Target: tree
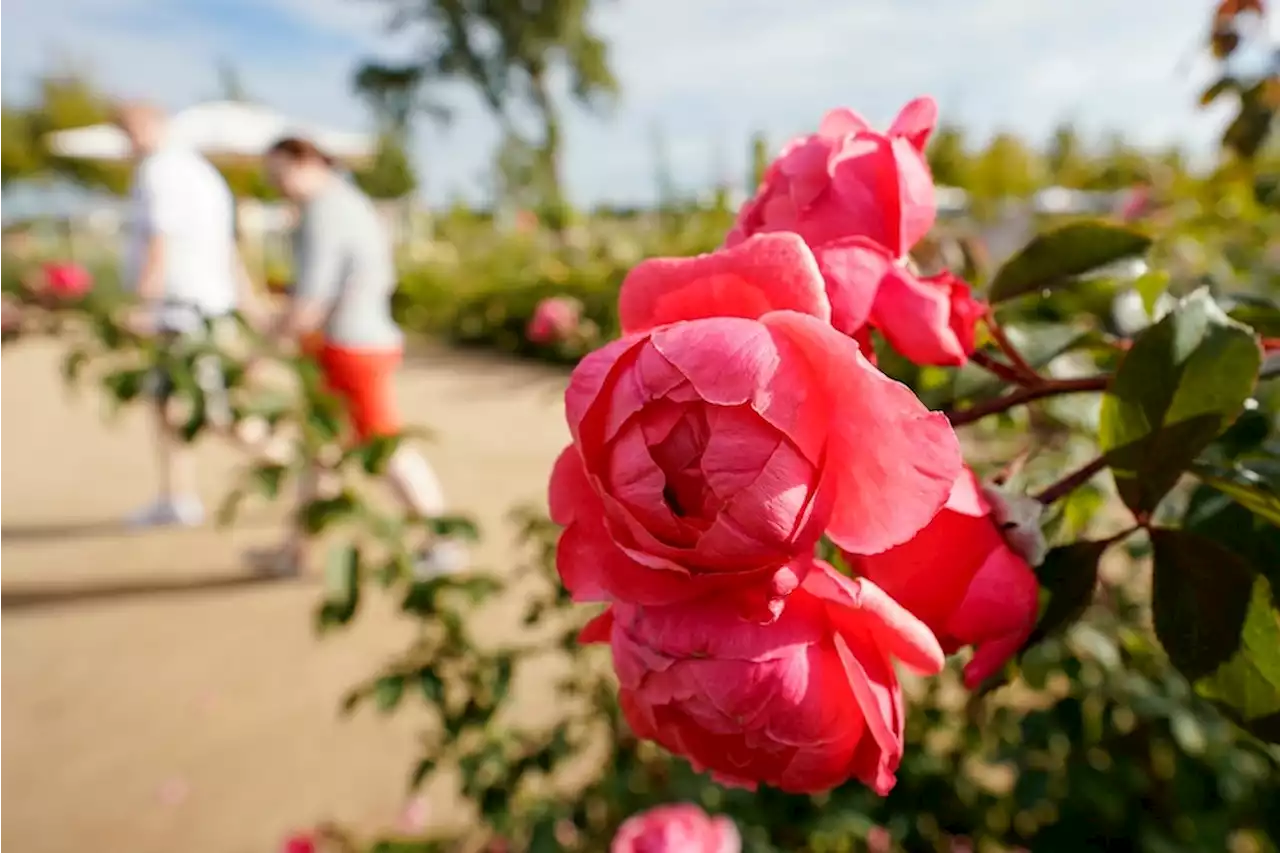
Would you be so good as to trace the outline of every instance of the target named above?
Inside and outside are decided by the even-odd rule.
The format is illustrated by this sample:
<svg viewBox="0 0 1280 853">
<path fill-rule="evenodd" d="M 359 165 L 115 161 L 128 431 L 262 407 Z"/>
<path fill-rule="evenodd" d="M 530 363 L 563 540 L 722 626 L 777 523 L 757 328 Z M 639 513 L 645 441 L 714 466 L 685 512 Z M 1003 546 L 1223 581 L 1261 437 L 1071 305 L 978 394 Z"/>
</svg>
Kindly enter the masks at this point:
<svg viewBox="0 0 1280 853">
<path fill-rule="evenodd" d="M 975 197 L 983 199 L 1024 198 L 1033 194 L 1039 185 L 1039 164 L 1035 153 L 1014 135 L 1007 133 L 998 133 L 974 160 L 971 167 L 970 190 Z"/>
<path fill-rule="evenodd" d="M 31 117 L 26 111 L 5 106 L 0 113 L 0 184 L 4 185 L 36 176 L 41 172 L 44 164 L 43 152 L 33 135 Z"/>
<path fill-rule="evenodd" d="M 42 77 L 38 83 L 39 97 L 29 116 L 28 129 L 36 149 L 41 155 L 41 168 L 44 172 L 90 187 L 122 195 L 129 185 L 129 171 L 124 165 L 98 163 L 88 160 L 61 158 L 48 151 L 44 141 L 47 134 L 104 122 L 111 118 L 111 100 L 76 70 L 60 70 Z"/>
<path fill-rule="evenodd" d="M 757 131 L 751 137 L 751 153 L 749 183 L 747 189 L 748 195 L 754 194 L 762 183 L 769 163 L 769 155 L 767 137 L 763 132 Z"/>
<path fill-rule="evenodd" d="M 606 44 L 593 30 L 589 21 L 590 0 L 530 0 L 518 4 L 501 0 L 386 0 L 394 6 L 393 29 L 420 24 L 431 38 L 418 64 L 424 79 L 461 80 L 473 85 L 502 125 L 505 136 L 516 132 L 511 110 L 518 102 L 533 107 L 543 128 L 539 154 L 538 183 L 548 205 L 559 205 L 562 196 L 559 163 L 562 144 L 561 112 L 551 92 L 551 74 L 558 67 L 568 72 L 573 98 L 593 108 L 608 102 L 618 89 L 608 65 Z"/>
<path fill-rule="evenodd" d="M 400 199 L 413 193 L 417 186 L 417 177 L 402 140 L 397 135 L 385 133 L 379 137 L 379 145 L 372 163 L 367 167 L 354 173 L 355 181 L 368 196 L 377 199 Z"/>
<path fill-rule="evenodd" d="M 1090 178 L 1092 170 L 1088 155 L 1073 126 L 1065 121 L 1057 127 L 1051 136 L 1045 158 L 1049 177 L 1055 185 L 1075 189 L 1085 188 Z"/>
<path fill-rule="evenodd" d="M 237 102 L 250 102 L 254 100 L 250 95 L 237 68 L 228 60 L 221 60 L 218 65 L 218 75 L 220 86 L 220 97 L 225 100 Z"/>
<path fill-rule="evenodd" d="M 958 125 L 944 124 L 936 130 L 927 150 L 927 157 L 936 185 L 967 188 L 970 176 L 969 156 L 966 150 L 963 131 Z"/>
</svg>

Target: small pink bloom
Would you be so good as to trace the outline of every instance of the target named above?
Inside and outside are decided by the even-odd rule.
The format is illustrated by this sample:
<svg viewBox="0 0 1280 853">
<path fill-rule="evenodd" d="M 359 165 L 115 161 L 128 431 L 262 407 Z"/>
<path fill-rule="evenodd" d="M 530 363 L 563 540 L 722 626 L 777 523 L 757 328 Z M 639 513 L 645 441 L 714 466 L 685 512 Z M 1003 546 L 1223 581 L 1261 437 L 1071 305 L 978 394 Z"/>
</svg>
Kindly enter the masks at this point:
<svg viewBox="0 0 1280 853">
<path fill-rule="evenodd" d="M 317 845 L 313 834 L 306 832 L 297 832 L 287 837 L 284 842 L 281 848 L 281 853 L 316 853 L 317 849 Z"/>
<path fill-rule="evenodd" d="M 874 556 L 847 556 L 853 572 L 871 580 L 932 629 L 948 654 L 968 644 L 977 648 L 964 671 L 965 684 L 972 689 L 996 672 L 1019 650 L 1034 628 L 1038 614 L 1038 582 L 1027 561 L 1007 544 L 991 515 L 992 508 L 971 470 L 966 469 L 956 482 L 944 510 L 911 541 Z"/>
<path fill-rule="evenodd" d="M 831 110 L 825 117 L 817 133 L 792 140 L 768 169 L 754 198 L 744 205 L 728 241 L 731 245 L 756 233 L 781 230 L 798 232 L 812 247 L 847 236 L 865 236 L 885 246 L 896 256 L 904 255 L 932 226 L 936 213 L 933 185 L 924 150 L 937 118 L 936 104 L 927 97 L 907 103 L 887 133 L 875 132 L 860 116 L 848 109 Z"/>
<path fill-rule="evenodd" d="M 621 825 L 612 842 L 611 853 L 741 853 L 741 838 L 732 820 L 722 816 L 711 817 L 695 805 L 682 803 L 657 807 L 631 817 Z"/>
<path fill-rule="evenodd" d="M 550 485 L 551 517 L 567 527 L 558 545 L 557 568 L 576 600 L 668 604 L 716 591 L 732 592 L 766 620 L 813 565 L 813 548 L 823 532 L 852 553 L 875 553 L 910 539 L 941 507 L 961 465 L 956 437 L 943 416 L 927 411 L 907 388 L 885 377 L 868 362 L 855 341 L 833 330 L 819 270 L 802 240 L 791 233 L 753 237 L 735 248 L 687 259 L 654 259 L 638 265 L 622 284 L 619 307 L 625 337 L 590 354 L 576 367 L 566 394 L 566 413 L 573 441 L 556 463 Z"/>
<path fill-rule="evenodd" d="M 527 338 L 532 342 L 540 344 L 550 344 L 565 340 L 572 336 L 577 329 L 581 320 L 582 304 L 575 298 L 559 296 L 545 298 L 538 303 L 530 320 L 526 332 Z"/>
<path fill-rule="evenodd" d="M 61 299 L 72 299 L 80 297 L 87 293 L 92 287 L 92 276 L 84 267 L 73 263 L 47 263 L 43 268 L 45 289 L 52 295 Z"/>
<path fill-rule="evenodd" d="M 903 700 L 893 660 L 929 675 L 943 667 L 943 651 L 927 628 L 868 580 L 847 578 L 820 561 L 791 595 L 779 619 L 765 626 L 745 619 L 721 596 L 657 608 L 616 603 L 583 630 L 583 642 L 610 642 L 620 686 L 620 704 L 628 722 L 638 736 L 651 739 L 727 785 L 751 787 L 760 782 L 795 794 L 826 791 L 856 777 L 882 795 L 891 790 L 903 749 Z"/>
<path fill-rule="evenodd" d="M 985 313 L 987 305 L 973 297 L 968 284 L 949 272 L 925 278 L 919 278 L 900 268 L 893 268 L 880 282 L 872 312 L 872 323 L 896 350 L 918 365 L 962 366 L 974 350 L 977 324 Z"/>
</svg>

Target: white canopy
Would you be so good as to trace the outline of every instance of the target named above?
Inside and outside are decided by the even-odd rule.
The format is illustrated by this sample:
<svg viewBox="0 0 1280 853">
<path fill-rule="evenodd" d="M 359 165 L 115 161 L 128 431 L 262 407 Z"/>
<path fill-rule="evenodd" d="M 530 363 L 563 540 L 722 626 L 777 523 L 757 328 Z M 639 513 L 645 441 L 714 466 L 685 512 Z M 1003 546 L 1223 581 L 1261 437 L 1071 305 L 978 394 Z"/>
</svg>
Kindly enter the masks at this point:
<svg viewBox="0 0 1280 853">
<path fill-rule="evenodd" d="M 301 123 L 260 104 L 231 101 L 212 101 L 181 110 L 170 118 L 169 139 L 176 143 L 190 146 L 210 157 L 259 157 L 275 141 L 286 136 L 298 136 L 310 140 L 325 153 L 339 160 L 359 160 L 372 156 L 378 142 L 372 134 L 331 130 Z M 47 139 L 50 150 L 59 155 L 78 159 L 123 160 L 129 156 L 129 145 L 125 134 L 114 125 L 100 124 L 51 134 Z"/>
</svg>

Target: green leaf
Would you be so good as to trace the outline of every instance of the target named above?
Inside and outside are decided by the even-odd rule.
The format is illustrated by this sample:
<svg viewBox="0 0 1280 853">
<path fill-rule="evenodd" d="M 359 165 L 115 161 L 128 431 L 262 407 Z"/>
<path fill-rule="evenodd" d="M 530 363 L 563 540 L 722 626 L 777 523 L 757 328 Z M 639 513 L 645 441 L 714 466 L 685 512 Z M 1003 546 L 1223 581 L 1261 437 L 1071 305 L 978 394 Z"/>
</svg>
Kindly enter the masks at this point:
<svg viewBox="0 0 1280 853">
<path fill-rule="evenodd" d="M 1280 589 L 1280 528 L 1250 511 L 1227 495 L 1208 485 L 1201 485 L 1192 492 L 1181 525 L 1183 529 L 1209 539 L 1234 552 L 1267 575 L 1274 589 Z"/>
<path fill-rule="evenodd" d="M 325 571 L 325 598 L 319 614 L 320 629 L 346 624 L 355 614 L 358 608 L 360 595 L 360 550 L 355 546 L 348 543 L 333 546 L 329 551 Z"/>
<path fill-rule="evenodd" d="M 1155 529 L 1151 531 L 1154 555 L 1153 618 L 1156 634 L 1174 666 L 1192 683 L 1197 693 L 1219 705 L 1234 720 L 1263 739 L 1280 743 L 1280 615 L 1268 578 L 1253 571 L 1244 558 L 1209 539 L 1183 530 Z"/>
<path fill-rule="evenodd" d="M 62 375 L 65 382 L 70 385 L 78 380 L 84 367 L 89 361 L 88 353 L 81 349 L 76 349 L 69 352 L 62 364 Z"/>
<path fill-rule="evenodd" d="M 317 535 L 339 523 L 352 517 L 356 512 L 358 506 L 355 495 L 348 491 L 331 498 L 320 498 L 313 500 L 300 509 L 300 519 L 305 529 L 312 535 Z"/>
<path fill-rule="evenodd" d="M 434 536 L 442 538 L 458 538 L 476 542 L 479 538 L 479 528 L 473 520 L 464 516 L 437 516 L 424 519 L 425 524 Z"/>
<path fill-rule="evenodd" d="M 1080 618 L 1092 600 L 1098 577 L 1099 560 L 1112 541 L 1090 541 L 1086 540 L 1054 548 L 1049 551 L 1044 562 L 1034 570 L 1042 589 L 1049 597 L 1034 631 L 1023 647 L 1024 651 L 1067 628 Z"/>
<path fill-rule="evenodd" d="M 1238 91 L 1241 87 L 1240 83 L 1236 78 L 1229 76 L 1223 76 L 1207 87 L 1202 93 L 1199 100 L 1202 106 L 1207 106 L 1214 102 L 1217 98 L 1229 91 Z"/>
<path fill-rule="evenodd" d="M 389 462 L 399 446 L 401 436 L 376 436 L 348 452 L 358 459 L 364 471 L 371 475 L 381 475 L 385 473 Z"/>
<path fill-rule="evenodd" d="M 288 470 L 287 466 L 273 463 L 262 463 L 254 467 L 251 472 L 251 481 L 256 491 L 268 499 L 273 500 L 278 497 L 283 480 Z"/>
<path fill-rule="evenodd" d="M 424 758 L 418 762 L 410 778 L 410 789 L 415 790 L 420 787 L 425 780 L 433 773 L 436 767 L 436 763 L 434 759 Z"/>
<path fill-rule="evenodd" d="M 1254 387 L 1262 352 L 1251 330 L 1227 317 L 1203 288 L 1182 301 L 1175 310 L 1141 334 L 1123 360 L 1103 400 L 1100 421 L 1100 443 L 1113 472 L 1120 495 L 1134 513 L 1150 513 L 1199 453 L 1238 415 Z"/>
<path fill-rule="evenodd" d="M 442 680 L 432 669 L 424 668 L 418 674 L 419 687 L 427 703 L 433 706 L 440 706 L 444 700 L 444 684 Z"/>
<path fill-rule="evenodd" d="M 377 707 L 384 713 L 393 710 L 399 703 L 403 695 L 405 683 L 404 675 L 397 674 L 389 674 L 379 678 L 374 686 L 373 695 Z"/>
<path fill-rule="evenodd" d="M 1193 473 L 1204 483 L 1227 495 L 1244 507 L 1274 525 L 1280 525 L 1280 464 L 1275 460 L 1258 459 L 1238 463 L 1230 470 L 1199 464 L 1192 468 Z M 1269 471 L 1266 465 L 1271 462 Z"/>
<path fill-rule="evenodd" d="M 1135 231 L 1097 221 L 1087 221 L 1068 224 L 1037 236 L 1012 258 L 1002 266 L 993 279 L 988 296 L 992 303 L 1004 301 L 1020 295 L 1058 286 L 1075 277 L 1123 259 L 1143 254 L 1151 243 L 1150 237 Z"/>
<path fill-rule="evenodd" d="M 1149 271 L 1138 278 L 1134 283 L 1134 287 L 1142 299 L 1143 305 L 1148 317 L 1154 319 L 1158 302 L 1160 298 L 1167 290 L 1170 280 L 1169 273 L 1162 271 Z"/>
<path fill-rule="evenodd" d="M 1260 335 L 1266 337 L 1280 337 L 1280 307 L 1265 297 L 1252 294 L 1232 294 L 1230 298 L 1231 305 L 1227 312 L 1230 317 L 1251 327 Z"/>
<path fill-rule="evenodd" d="M 219 507 L 216 518 L 216 524 L 220 527 L 226 527 L 233 524 L 238 513 L 240 507 L 247 495 L 245 488 L 236 488 L 226 495 Z"/>
</svg>

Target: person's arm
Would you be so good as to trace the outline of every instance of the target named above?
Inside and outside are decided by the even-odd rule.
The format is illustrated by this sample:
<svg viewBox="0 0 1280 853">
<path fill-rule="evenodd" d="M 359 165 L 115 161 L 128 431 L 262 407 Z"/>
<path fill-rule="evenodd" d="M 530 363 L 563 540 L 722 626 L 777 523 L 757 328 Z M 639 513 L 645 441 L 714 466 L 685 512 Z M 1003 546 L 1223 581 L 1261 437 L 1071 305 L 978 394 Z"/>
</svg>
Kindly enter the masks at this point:
<svg viewBox="0 0 1280 853">
<path fill-rule="evenodd" d="M 142 165 L 138 174 L 140 205 L 138 226 L 147 235 L 135 283 L 135 293 L 139 300 L 149 306 L 161 301 L 165 295 L 164 279 L 166 258 L 165 233 L 172 231 L 181 200 L 175 197 L 175 190 L 157 169 L 154 163 Z"/>
<path fill-rule="evenodd" d="M 341 243 L 341 225 L 324 204 L 315 206 L 304 214 L 301 220 L 295 259 L 296 275 L 293 295 L 289 307 L 279 319 L 274 330 L 276 336 L 295 339 L 314 331 L 323 324 L 339 294 L 344 261 Z"/>
</svg>

